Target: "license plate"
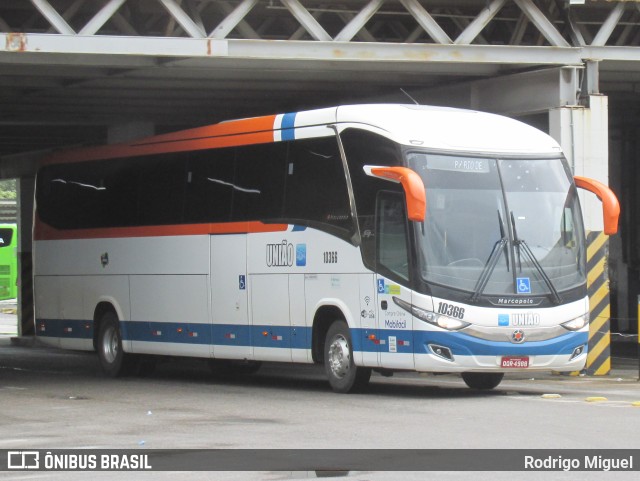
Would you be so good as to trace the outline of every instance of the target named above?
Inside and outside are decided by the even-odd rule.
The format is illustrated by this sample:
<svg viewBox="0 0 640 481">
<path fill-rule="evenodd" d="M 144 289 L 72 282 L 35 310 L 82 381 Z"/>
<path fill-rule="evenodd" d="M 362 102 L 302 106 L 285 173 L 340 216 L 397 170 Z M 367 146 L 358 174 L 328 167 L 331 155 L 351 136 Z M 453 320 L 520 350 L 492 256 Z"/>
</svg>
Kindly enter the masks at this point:
<svg viewBox="0 0 640 481">
<path fill-rule="evenodd" d="M 501 358 L 501 368 L 529 368 L 529 357 L 516 357 L 506 356 Z"/>
</svg>

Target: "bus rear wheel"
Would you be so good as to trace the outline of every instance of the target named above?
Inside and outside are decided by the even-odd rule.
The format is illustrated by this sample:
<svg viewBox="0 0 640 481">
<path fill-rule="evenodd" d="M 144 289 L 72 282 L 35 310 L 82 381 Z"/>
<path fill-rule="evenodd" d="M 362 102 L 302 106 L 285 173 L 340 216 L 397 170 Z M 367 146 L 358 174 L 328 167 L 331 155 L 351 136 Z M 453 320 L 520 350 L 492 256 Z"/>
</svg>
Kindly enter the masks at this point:
<svg viewBox="0 0 640 481">
<path fill-rule="evenodd" d="M 333 322 L 328 331 L 325 339 L 324 352 L 324 363 L 325 371 L 331 387 L 335 392 L 342 393 L 346 393 L 361 389 L 368 384 L 371 374 L 371 369 L 356 366 L 353 359 L 353 352 L 350 332 L 347 323 L 341 319 Z"/>
<path fill-rule="evenodd" d="M 114 312 L 108 311 L 101 317 L 98 337 L 97 348 L 100 363 L 104 373 L 111 377 L 117 377 L 126 375 L 131 373 L 136 364 L 137 359 L 134 355 L 123 352 L 122 339 L 118 319 Z"/>
<path fill-rule="evenodd" d="M 462 378 L 469 388 L 481 390 L 489 390 L 493 389 L 499 385 L 504 377 L 504 373 L 479 373 L 467 372 L 461 374 Z"/>
</svg>

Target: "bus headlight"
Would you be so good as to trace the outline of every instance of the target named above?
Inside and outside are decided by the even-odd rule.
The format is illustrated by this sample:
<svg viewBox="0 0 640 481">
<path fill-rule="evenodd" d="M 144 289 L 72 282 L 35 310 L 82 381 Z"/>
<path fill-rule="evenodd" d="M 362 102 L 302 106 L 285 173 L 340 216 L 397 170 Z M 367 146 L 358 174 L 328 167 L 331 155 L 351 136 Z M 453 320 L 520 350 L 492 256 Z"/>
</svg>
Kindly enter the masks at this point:
<svg viewBox="0 0 640 481">
<path fill-rule="evenodd" d="M 470 325 L 470 323 L 441 315 L 438 315 L 436 323 L 440 327 L 449 330 L 459 330 Z"/>
<path fill-rule="evenodd" d="M 566 329 L 572 331 L 576 331 L 581 329 L 589 323 L 589 314 L 588 312 L 582 316 L 576 318 L 567 322 L 560 324 Z"/>
<path fill-rule="evenodd" d="M 460 330 L 470 325 L 470 323 L 449 317 L 419 308 L 405 301 L 394 296 L 392 299 L 396 305 L 409 312 L 414 316 L 423 321 L 447 330 Z"/>
</svg>

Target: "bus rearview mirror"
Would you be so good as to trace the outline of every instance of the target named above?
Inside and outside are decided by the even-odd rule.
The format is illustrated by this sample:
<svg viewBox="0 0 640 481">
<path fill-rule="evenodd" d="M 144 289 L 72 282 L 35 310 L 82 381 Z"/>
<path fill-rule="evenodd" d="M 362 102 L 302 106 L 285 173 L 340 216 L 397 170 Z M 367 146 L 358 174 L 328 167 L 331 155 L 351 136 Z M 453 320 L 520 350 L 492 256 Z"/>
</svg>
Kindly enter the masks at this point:
<svg viewBox="0 0 640 481">
<path fill-rule="evenodd" d="M 420 222 L 424 222 L 426 215 L 426 193 L 424 184 L 420 176 L 410 168 L 402 167 L 364 166 L 364 170 L 368 175 L 392 181 L 401 184 L 405 194 L 407 214 L 409 220 Z"/>
<path fill-rule="evenodd" d="M 618 231 L 618 222 L 620 211 L 620 207 L 619 202 L 616 196 L 610 188 L 604 184 L 594 179 L 578 176 L 574 176 L 575 183 L 577 187 L 587 190 L 595 194 L 601 201 L 603 205 L 603 215 L 604 233 L 608 235 L 616 234 Z"/>
</svg>

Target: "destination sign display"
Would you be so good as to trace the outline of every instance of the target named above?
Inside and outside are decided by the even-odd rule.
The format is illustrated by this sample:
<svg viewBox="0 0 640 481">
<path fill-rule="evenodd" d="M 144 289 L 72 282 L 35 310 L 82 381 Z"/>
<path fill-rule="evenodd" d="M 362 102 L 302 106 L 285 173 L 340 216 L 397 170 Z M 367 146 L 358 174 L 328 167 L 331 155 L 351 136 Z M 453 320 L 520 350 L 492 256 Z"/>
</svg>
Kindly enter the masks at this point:
<svg viewBox="0 0 640 481">
<path fill-rule="evenodd" d="M 439 156 L 427 156 L 427 165 L 428 169 L 439 170 L 454 171 L 466 173 L 490 173 L 490 168 L 489 159 L 475 158 L 462 158 Z"/>
</svg>

